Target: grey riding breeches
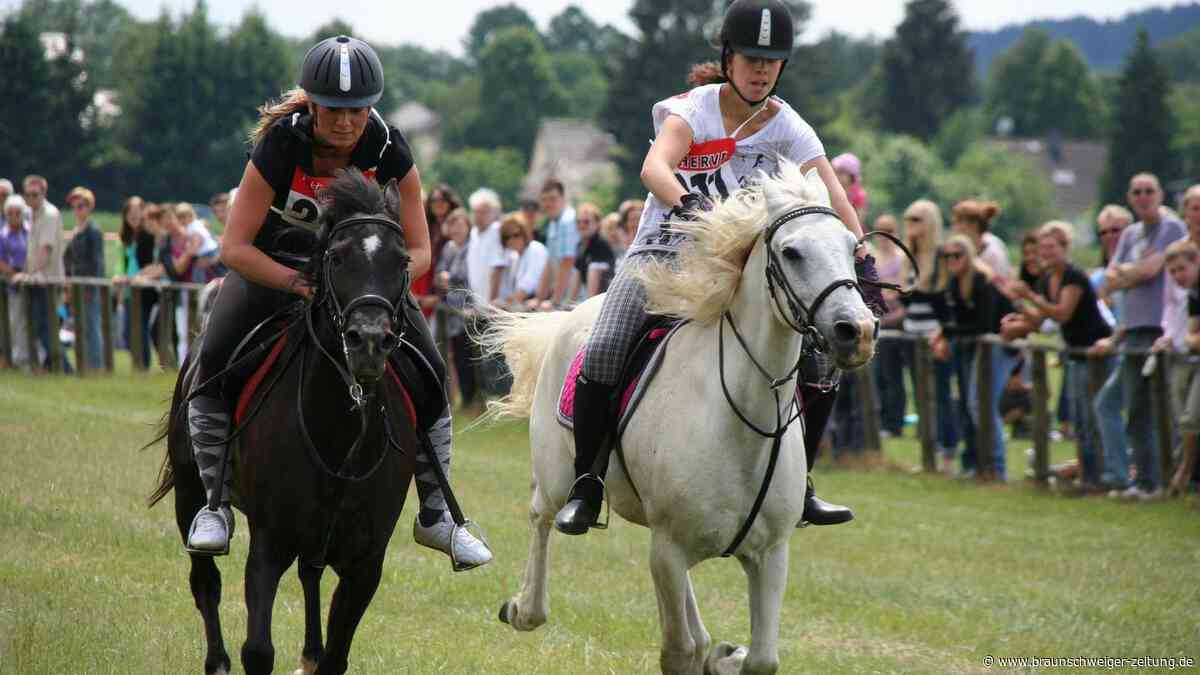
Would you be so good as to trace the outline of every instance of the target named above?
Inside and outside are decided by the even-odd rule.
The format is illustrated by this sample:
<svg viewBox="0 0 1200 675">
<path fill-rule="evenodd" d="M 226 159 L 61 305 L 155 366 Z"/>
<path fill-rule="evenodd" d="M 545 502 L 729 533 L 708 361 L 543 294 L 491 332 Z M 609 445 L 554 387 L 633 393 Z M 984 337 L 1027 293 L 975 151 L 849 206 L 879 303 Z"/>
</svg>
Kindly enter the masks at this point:
<svg viewBox="0 0 1200 675">
<path fill-rule="evenodd" d="M 639 253 L 627 257 L 608 289 L 599 315 L 586 346 L 581 372 L 589 380 L 612 386 L 617 385 L 627 357 L 651 316 L 645 309 L 648 298 L 642 283 L 632 274 L 635 268 L 651 260 L 669 260 L 675 256 L 668 253 Z"/>
</svg>

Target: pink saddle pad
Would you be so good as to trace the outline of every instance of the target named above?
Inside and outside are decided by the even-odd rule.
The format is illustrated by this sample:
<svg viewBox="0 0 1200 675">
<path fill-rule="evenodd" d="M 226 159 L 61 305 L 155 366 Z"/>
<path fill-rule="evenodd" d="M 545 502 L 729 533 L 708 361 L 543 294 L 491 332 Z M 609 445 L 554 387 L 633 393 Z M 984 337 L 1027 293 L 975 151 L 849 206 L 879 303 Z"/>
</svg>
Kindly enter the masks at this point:
<svg viewBox="0 0 1200 675">
<path fill-rule="evenodd" d="M 569 427 L 573 426 L 576 381 L 581 371 L 586 345 L 579 350 L 574 358 L 565 378 L 561 391 L 558 403 L 558 415 L 560 422 Z M 639 369 L 625 386 L 623 390 L 618 413 L 618 419 L 624 419 L 634 395 L 639 389 L 639 385 L 647 369 L 646 367 L 657 360 L 653 358 Z M 661 349 L 666 342 L 665 338 L 672 332 L 670 328 L 658 328 L 649 333 L 648 338 L 650 342 L 657 343 L 655 349 Z"/>
</svg>

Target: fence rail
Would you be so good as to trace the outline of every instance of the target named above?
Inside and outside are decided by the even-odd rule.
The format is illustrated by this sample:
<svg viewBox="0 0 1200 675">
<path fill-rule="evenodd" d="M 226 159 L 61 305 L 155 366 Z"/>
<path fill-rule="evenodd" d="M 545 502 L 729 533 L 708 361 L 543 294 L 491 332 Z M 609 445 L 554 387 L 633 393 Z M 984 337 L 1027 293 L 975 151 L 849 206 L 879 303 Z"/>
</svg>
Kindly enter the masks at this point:
<svg viewBox="0 0 1200 675">
<path fill-rule="evenodd" d="M 135 280 L 117 281 L 99 278 L 63 277 L 27 280 L 18 285 L 0 278 L 0 362 L 10 366 L 13 362 L 13 336 L 8 319 L 10 303 L 17 299 L 30 309 L 35 288 L 44 288 L 52 299 L 69 289 L 73 316 L 83 317 L 84 294 L 72 289 L 96 288 L 102 308 L 101 331 L 104 371 L 113 372 L 114 332 L 112 309 L 113 293 L 127 289 L 152 289 L 158 291 L 157 349 L 160 363 L 166 368 L 178 368 L 179 362 L 175 347 L 175 307 L 186 302 L 185 327 L 188 339 L 198 333 L 201 319 L 197 306 L 202 284 Z M 980 410 L 989 411 L 994 407 L 991 362 L 994 348 L 1017 348 L 1029 356 L 1032 385 L 1032 429 L 1034 453 L 1034 480 L 1045 483 L 1050 475 L 1049 460 L 1051 407 L 1047 353 L 1086 356 L 1086 350 L 1070 349 L 1055 340 L 1030 339 L 1008 342 L 990 335 L 976 338 L 975 378 Z M 913 395 L 917 416 L 917 436 L 920 444 L 922 470 L 929 472 L 937 471 L 937 415 L 954 413 L 937 410 L 934 379 L 934 356 L 925 337 L 892 330 L 883 330 L 879 339 L 913 342 Z M 847 375 L 856 378 L 862 413 L 865 450 L 883 452 L 876 384 L 869 367 Z M 979 413 L 976 427 L 979 480 L 995 480 L 992 415 Z M 142 293 L 130 292 L 125 297 L 130 328 L 128 346 L 132 354 L 142 354 L 151 327 L 134 318 L 143 317 Z M 48 348 L 51 372 L 64 372 L 64 363 L 56 302 L 44 302 L 50 337 Z M 1155 410 L 1169 411 L 1167 374 L 1173 354 L 1162 353 L 1153 377 L 1152 396 Z M 1169 414 L 1160 414 L 1157 431 L 1165 468 L 1171 466 L 1172 422 Z M 77 318 L 74 346 L 77 373 L 82 376 L 90 372 L 86 366 L 87 330 L 80 330 Z M 1107 376 L 1102 359 L 1089 358 L 1089 387 L 1093 398 Z M 24 317 L 27 353 L 36 361 L 34 319 L 27 310 Z M 434 313 L 437 335 L 445 335 L 444 323 L 450 308 Z M 138 358 L 132 359 L 134 370 L 146 370 L 146 365 Z M 444 360 L 447 356 L 444 339 L 437 342 Z"/>
</svg>

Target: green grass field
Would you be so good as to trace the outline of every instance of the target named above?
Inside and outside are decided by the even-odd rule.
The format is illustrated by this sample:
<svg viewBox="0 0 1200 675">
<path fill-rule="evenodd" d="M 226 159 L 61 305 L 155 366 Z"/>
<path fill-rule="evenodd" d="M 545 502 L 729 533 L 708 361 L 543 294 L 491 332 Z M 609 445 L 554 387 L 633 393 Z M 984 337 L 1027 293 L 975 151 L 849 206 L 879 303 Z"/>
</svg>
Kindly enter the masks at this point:
<svg viewBox="0 0 1200 675">
<path fill-rule="evenodd" d="M 1200 658 L 1200 583 L 1200 510 L 1186 500 L 1142 506 L 1047 494 L 1021 482 L 985 487 L 909 472 L 919 456 L 912 440 L 890 440 L 883 465 L 869 470 L 817 466 L 821 495 L 854 506 L 858 518 L 847 526 L 802 529 L 792 540 L 791 574 L 781 637 L 782 673 L 985 672 L 984 656 L 1164 656 Z M 199 673 L 205 643 L 188 588 L 187 565 L 168 504 L 149 511 L 143 504 L 160 464 L 161 448 L 140 452 L 162 410 L 172 379 L 164 374 L 96 378 L 32 377 L 0 372 L 0 673 Z M 453 575 L 446 559 L 411 542 L 411 502 L 393 540 L 382 586 L 357 635 L 350 666 L 355 673 L 550 674 L 657 672 L 659 638 L 654 593 L 646 564 L 648 532 L 624 522 L 584 538 L 553 540 L 550 623 L 530 635 L 516 633 L 496 620 L 497 608 L 518 589 L 527 546 L 526 511 L 529 465 L 524 426 L 511 424 L 460 434 L 454 464 L 455 485 L 470 515 L 487 527 L 497 558 L 494 565 Z M 744 643 L 750 635 L 744 576 L 733 561 L 711 561 L 693 572 L 701 608 L 713 639 Z M 277 599 L 274 625 L 277 673 L 296 668 L 302 636 L 302 601 L 297 580 L 289 573 Z M 230 557 L 223 559 L 225 637 L 236 662 L 245 629 L 241 571 L 248 543 L 243 519 Z M 1013 476 L 1022 474 L 1024 443 L 1012 443 L 1009 460 Z M 335 577 L 325 579 L 326 608 Z M 1056 444 L 1058 458 L 1073 451 Z"/>
</svg>

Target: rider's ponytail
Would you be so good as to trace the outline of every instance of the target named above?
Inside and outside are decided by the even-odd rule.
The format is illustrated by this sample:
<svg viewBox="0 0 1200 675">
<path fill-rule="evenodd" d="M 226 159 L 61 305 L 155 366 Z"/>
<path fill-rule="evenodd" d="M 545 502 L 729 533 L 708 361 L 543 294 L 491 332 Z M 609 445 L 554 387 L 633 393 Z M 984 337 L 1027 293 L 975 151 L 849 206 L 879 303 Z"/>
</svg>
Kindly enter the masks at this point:
<svg viewBox="0 0 1200 675">
<path fill-rule="evenodd" d="M 302 88 L 294 88 L 284 93 L 282 98 L 276 101 L 269 101 L 257 109 L 261 116 L 249 135 L 249 141 L 256 146 L 265 137 L 270 126 L 279 118 L 286 117 L 298 112 L 303 113 L 308 111 L 309 98 Z"/>
<path fill-rule="evenodd" d="M 700 86 L 710 84 L 722 83 L 726 81 L 722 73 L 721 65 L 717 60 L 700 63 L 692 66 L 687 80 L 690 85 L 695 86 Z"/>
</svg>

